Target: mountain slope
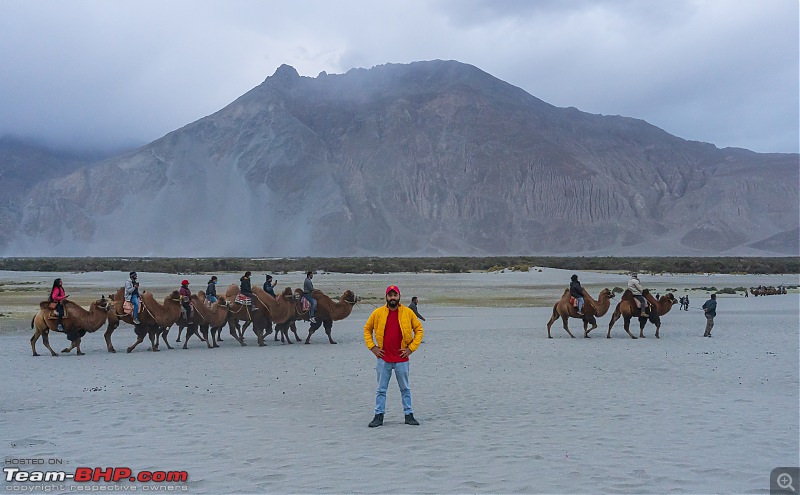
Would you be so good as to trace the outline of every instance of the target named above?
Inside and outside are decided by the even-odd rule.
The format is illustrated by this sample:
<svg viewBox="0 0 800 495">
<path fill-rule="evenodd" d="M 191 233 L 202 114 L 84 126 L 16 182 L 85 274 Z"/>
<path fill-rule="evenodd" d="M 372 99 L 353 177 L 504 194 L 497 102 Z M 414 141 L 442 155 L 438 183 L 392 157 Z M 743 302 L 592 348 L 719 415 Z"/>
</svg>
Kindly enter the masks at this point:
<svg viewBox="0 0 800 495">
<path fill-rule="evenodd" d="M 173 132 L 133 152 L 100 162 L 60 180 L 43 180 L 28 194 L 21 208 L 21 231 L 6 245 L 6 252 L 197 256 L 579 253 L 622 254 L 752 254 L 785 253 L 779 242 L 798 228 L 798 156 L 794 154 L 762 154 L 682 140 L 638 119 L 600 115 L 554 107 L 474 67 L 450 60 L 350 70 L 347 74 L 301 77 L 290 66 L 281 66 L 273 76 L 220 111 Z M 54 211 L 62 221 L 51 222 Z"/>
</svg>

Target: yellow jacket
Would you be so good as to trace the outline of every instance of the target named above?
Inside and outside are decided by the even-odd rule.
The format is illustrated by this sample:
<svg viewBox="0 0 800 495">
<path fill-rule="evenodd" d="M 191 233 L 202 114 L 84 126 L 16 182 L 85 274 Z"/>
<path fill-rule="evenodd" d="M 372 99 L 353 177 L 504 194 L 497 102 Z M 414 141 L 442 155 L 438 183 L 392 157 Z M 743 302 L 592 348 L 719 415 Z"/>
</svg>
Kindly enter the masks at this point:
<svg viewBox="0 0 800 495">
<path fill-rule="evenodd" d="M 399 322 L 402 334 L 402 347 L 410 349 L 413 352 L 417 350 L 423 338 L 424 331 L 421 323 L 417 317 L 411 309 L 401 304 L 397 308 Z M 385 305 L 374 310 L 368 319 L 364 327 L 364 337 L 367 348 L 371 349 L 375 346 L 377 340 L 377 346 L 382 349 L 384 336 L 385 327 L 389 312 L 389 307 Z M 375 335 L 375 340 L 373 340 L 373 330 Z"/>
</svg>

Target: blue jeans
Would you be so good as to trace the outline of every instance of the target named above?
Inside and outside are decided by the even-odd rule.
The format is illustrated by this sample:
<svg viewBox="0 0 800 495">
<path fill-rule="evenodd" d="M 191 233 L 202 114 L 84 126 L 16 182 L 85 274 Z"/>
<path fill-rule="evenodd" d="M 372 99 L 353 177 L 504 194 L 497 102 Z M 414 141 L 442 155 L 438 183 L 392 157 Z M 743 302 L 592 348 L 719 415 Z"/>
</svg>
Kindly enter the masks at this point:
<svg viewBox="0 0 800 495">
<path fill-rule="evenodd" d="M 131 298 L 131 302 L 133 305 L 133 317 L 134 319 L 138 319 L 139 306 L 139 297 L 136 295 L 132 295 Z"/>
<path fill-rule="evenodd" d="M 314 298 L 309 294 L 303 294 L 306 299 L 310 304 L 310 313 L 309 315 L 312 319 L 315 315 L 316 308 L 317 306 L 317 302 L 315 298 Z"/>
<path fill-rule="evenodd" d="M 578 312 L 582 312 L 583 310 L 584 302 L 584 298 L 582 297 L 576 297 L 576 298 L 578 305 Z"/>
<path fill-rule="evenodd" d="M 217 302 L 217 297 L 215 296 L 208 296 L 207 295 L 206 300 L 211 303 Z"/>
<path fill-rule="evenodd" d="M 377 360 L 376 369 L 378 386 L 376 392 L 376 401 L 375 414 L 385 414 L 386 393 L 393 369 L 400 389 L 402 400 L 403 409 L 405 414 L 413 414 L 411 394 L 409 383 L 409 362 L 392 363 L 388 363 L 379 358 Z"/>
</svg>

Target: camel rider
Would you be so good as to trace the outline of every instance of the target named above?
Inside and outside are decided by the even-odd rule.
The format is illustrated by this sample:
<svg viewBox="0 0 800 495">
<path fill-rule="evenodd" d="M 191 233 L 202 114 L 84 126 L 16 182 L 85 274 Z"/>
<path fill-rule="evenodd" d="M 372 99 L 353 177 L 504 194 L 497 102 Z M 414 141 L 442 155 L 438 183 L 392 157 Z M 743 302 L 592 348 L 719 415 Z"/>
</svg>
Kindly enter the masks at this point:
<svg viewBox="0 0 800 495">
<path fill-rule="evenodd" d="M 133 305 L 133 323 L 137 325 L 141 324 L 138 319 L 139 307 L 139 298 L 137 276 L 136 272 L 133 271 L 129 273 L 129 280 L 125 282 L 125 290 L 124 294 L 125 300 Z"/>
<path fill-rule="evenodd" d="M 583 315 L 583 309 L 584 303 L 583 290 L 578 278 L 577 274 L 572 274 L 571 279 L 570 285 L 569 287 L 570 295 L 575 298 L 578 304 L 578 308 L 577 311 L 578 315 Z"/>
<path fill-rule="evenodd" d="M 54 281 L 49 298 L 49 302 L 57 304 L 55 309 L 58 315 L 58 323 L 57 327 L 58 331 L 65 331 L 62 325 L 62 321 L 64 314 L 64 310 L 62 302 L 68 297 L 65 293 L 61 278 L 54 279 Z"/>
<path fill-rule="evenodd" d="M 252 272 L 248 271 L 240 279 L 240 293 L 251 299 L 252 308 L 252 312 L 258 309 L 252 302 L 256 298 L 252 291 L 251 280 L 250 281 L 251 273 Z"/>
<path fill-rule="evenodd" d="M 631 273 L 631 278 L 628 283 L 628 288 L 634 296 L 641 304 L 641 310 L 640 317 L 649 317 L 648 309 L 648 305 L 647 301 L 643 295 L 643 289 L 639 281 L 637 273 Z"/>
<path fill-rule="evenodd" d="M 187 322 L 191 320 L 192 316 L 191 297 L 191 292 L 189 288 L 189 281 L 184 279 L 181 283 L 181 287 L 179 290 L 180 297 L 182 306 L 186 314 L 186 318 Z"/>
<path fill-rule="evenodd" d="M 206 291 L 206 301 L 211 304 L 217 301 L 216 288 L 217 280 L 217 276 L 212 276 L 208 283 Z"/>
<path fill-rule="evenodd" d="M 274 287 L 275 287 L 277 283 L 277 279 L 273 281 L 273 277 L 270 274 L 266 275 L 266 280 L 263 286 L 263 290 L 273 297 L 277 299 L 277 297 L 274 291 Z"/>
<path fill-rule="evenodd" d="M 304 282 L 303 293 L 304 297 L 310 304 L 310 308 L 309 319 L 311 323 L 316 323 L 315 317 L 315 313 L 317 305 L 317 301 L 310 295 L 314 290 L 312 280 L 313 276 L 313 272 L 307 271 L 307 276 Z"/>
</svg>

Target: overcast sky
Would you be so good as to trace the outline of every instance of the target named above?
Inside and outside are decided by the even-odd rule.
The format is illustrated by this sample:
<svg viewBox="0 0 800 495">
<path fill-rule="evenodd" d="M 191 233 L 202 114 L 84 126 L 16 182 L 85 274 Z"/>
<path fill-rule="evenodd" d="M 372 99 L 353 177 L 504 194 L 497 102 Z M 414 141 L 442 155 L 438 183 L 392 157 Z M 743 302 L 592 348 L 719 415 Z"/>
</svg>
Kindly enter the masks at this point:
<svg viewBox="0 0 800 495">
<path fill-rule="evenodd" d="M 557 107 L 573 106 L 587 112 L 641 118 L 681 138 L 766 152 L 798 152 L 799 65 L 798 0 L 363 0 L 283 0 L 166 1 L 0 0 L 0 134 L 39 139 L 55 146 L 106 149 L 143 144 L 220 109 L 260 83 L 284 63 L 294 66 L 301 75 L 315 77 L 319 72 L 342 73 L 351 68 L 448 58 L 469 63 Z"/>
</svg>

